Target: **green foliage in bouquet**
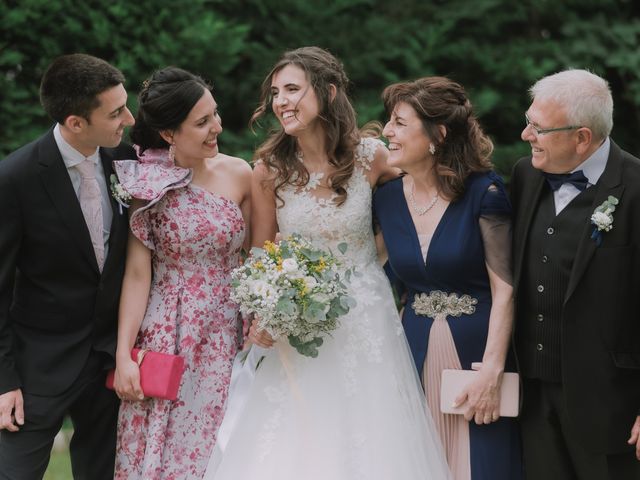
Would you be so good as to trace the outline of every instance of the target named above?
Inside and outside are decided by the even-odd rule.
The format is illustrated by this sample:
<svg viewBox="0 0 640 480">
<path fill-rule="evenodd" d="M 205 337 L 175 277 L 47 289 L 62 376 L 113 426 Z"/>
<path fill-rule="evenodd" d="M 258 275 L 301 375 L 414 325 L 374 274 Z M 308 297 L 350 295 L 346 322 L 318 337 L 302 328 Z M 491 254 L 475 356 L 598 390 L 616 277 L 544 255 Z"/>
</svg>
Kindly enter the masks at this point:
<svg viewBox="0 0 640 480">
<path fill-rule="evenodd" d="M 329 252 L 315 247 L 305 239 L 296 234 L 276 243 L 267 241 L 262 248 L 254 248 L 244 265 L 235 270 L 232 276 L 233 293 L 231 298 L 238 303 L 243 314 L 256 314 L 259 326 L 276 338 L 286 336 L 291 346 L 304 356 L 317 357 L 319 348 L 323 343 L 322 337 L 331 333 L 338 325 L 338 320 L 357 304 L 348 294 L 346 283 L 353 271 L 342 267 L 338 259 Z M 346 250 L 346 244 L 341 244 L 338 248 L 343 254 Z"/>
</svg>

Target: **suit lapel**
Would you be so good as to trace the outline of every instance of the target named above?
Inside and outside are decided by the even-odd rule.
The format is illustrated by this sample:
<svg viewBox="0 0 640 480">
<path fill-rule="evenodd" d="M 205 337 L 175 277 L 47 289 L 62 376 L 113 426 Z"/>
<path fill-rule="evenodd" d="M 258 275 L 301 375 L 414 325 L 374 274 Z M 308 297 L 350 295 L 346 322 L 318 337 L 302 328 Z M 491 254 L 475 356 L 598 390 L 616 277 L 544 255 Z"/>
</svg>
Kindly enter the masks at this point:
<svg viewBox="0 0 640 480">
<path fill-rule="evenodd" d="M 622 176 L 622 157 L 621 150 L 612 140 L 611 142 L 610 152 L 606 167 L 602 175 L 596 184 L 592 187 L 597 189 L 595 198 L 592 205 L 591 212 L 599 205 L 606 200 L 609 196 L 613 196 L 621 200 L 624 189 L 624 185 L 621 184 Z M 597 248 L 596 242 L 590 238 L 594 227 L 589 220 L 583 231 L 576 253 L 565 298 L 565 303 L 574 292 L 590 261 Z"/>
<path fill-rule="evenodd" d="M 544 177 L 530 165 L 528 166 L 529 174 L 525 178 L 521 180 L 522 192 L 518 201 L 518 211 L 515 213 L 520 219 L 514 232 L 515 238 L 514 244 L 515 248 L 514 255 L 514 291 L 517 291 L 521 275 L 523 262 L 529 233 L 534 214 L 537 208 L 545 182 Z"/>
<path fill-rule="evenodd" d="M 39 175 L 46 190 L 59 214 L 62 221 L 70 231 L 72 238 L 76 241 L 81 252 L 95 270 L 99 272 L 96 258 L 93 249 L 90 236 L 80 205 L 61 155 L 54 138 L 52 130 L 44 138 L 39 147 Z"/>
</svg>

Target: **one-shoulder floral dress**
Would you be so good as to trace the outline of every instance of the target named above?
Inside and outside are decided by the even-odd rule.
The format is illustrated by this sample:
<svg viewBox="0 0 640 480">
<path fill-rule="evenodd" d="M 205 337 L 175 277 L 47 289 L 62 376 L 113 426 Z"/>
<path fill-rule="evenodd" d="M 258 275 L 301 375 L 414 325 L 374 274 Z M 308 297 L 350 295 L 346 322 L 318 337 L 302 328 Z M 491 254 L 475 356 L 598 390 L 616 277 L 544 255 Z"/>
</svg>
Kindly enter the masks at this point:
<svg viewBox="0 0 640 480">
<path fill-rule="evenodd" d="M 115 479 L 125 480 L 182 479 L 201 478 L 216 440 L 216 432 L 223 415 L 233 360 L 240 344 L 242 330 L 236 305 L 230 301 L 230 272 L 241 263 L 240 253 L 245 234 L 245 225 L 238 204 L 191 184 L 192 171 L 174 165 L 162 151 L 147 150 L 138 159 L 113 162 L 121 185 L 134 197 L 147 201 L 146 205 L 132 214 L 130 222 L 131 231 L 152 253 L 152 279 L 147 308 L 135 345 L 140 348 L 184 356 L 186 366 L 176 401 L 148 398 L 140 402 L 123 401 L 119 413 Z"/>
</svg>

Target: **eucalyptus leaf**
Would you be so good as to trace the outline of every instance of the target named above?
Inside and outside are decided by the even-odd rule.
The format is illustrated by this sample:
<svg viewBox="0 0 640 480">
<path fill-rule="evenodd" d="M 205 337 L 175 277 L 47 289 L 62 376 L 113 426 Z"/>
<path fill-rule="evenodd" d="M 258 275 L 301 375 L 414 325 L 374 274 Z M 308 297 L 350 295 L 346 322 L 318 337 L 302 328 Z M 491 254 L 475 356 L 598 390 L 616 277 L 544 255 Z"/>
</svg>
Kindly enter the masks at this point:
<svg viewBox="0 0 640 480">
<path fill-rule="evenodd" d="M 301 248 L 300 251 L 307 259 L 313 262 L 317 261 L 322 257 L 324 256 L 323 252 L 306 248 Z"/>
<path fill-rule="evenodd" d="M 284 313 L 290 315 L 294 314 L 297 310 L 296 304 L 287 298 L 280 298 L 276 305 L 276 311 Z"/>
<path fill-rule="evenodd" d="M 319 303 L 311 301 L 303 312 L 303 317 L 308 321 L 314 323 L 322 321 L 326 319 L 325 306 Z"/>
</svg>

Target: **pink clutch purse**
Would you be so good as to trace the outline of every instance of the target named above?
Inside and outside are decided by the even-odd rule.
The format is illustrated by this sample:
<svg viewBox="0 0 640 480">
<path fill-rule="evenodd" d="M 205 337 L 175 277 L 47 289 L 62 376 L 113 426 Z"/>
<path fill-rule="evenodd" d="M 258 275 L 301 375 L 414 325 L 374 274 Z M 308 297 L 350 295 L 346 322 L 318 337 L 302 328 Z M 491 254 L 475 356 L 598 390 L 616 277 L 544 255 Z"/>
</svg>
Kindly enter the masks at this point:
<svg viewBox="0 0 640 480">
<path fill-rule="evenodd" d="M 462 391 L 474 378 L 481 364 L 475 362 L 472 366 L 473 370 L 443 370 L 442 374 L 441 385 L 440 408 L 443 413 L 454 414 L 463 414 L 466 409 L 465 403 L 455 409 L 453 406 L 454 400 Z M 519 374 L 511 372 L 504 372 L 501 386 L 500 417 L 517 417 L 519 412 Z"/>
<path fill-rule="evenodd" d="M 151 397 L 172 400 L 176 400 L 185 366 L 184 358 L 180 356 L 155 352 L 134 348 L 131 352 L 131 358 L 138 363 L 140 370 L 140 382 L 145 397 Z M 114 390 L 114 370 L 110 370 L 107 375 L 106 382 L 107 388 Z"/>
</svg>

